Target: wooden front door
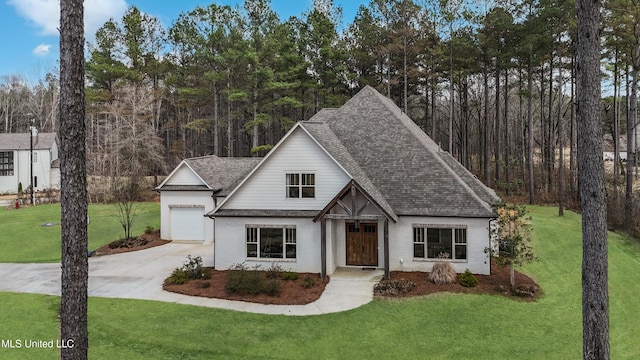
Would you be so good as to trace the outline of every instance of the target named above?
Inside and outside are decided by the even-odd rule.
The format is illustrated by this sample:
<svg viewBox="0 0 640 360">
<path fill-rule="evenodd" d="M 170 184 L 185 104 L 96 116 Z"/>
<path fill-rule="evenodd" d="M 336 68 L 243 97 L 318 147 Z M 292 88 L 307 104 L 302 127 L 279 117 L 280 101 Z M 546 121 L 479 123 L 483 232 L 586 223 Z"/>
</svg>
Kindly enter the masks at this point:
<svg viewBox="0 0 640 360">
<path fill-rule="evenodd" d="M 346 265 L 361 266 L 378 266 L 378 243 L 377 224 L 363 223 L 357 228 L 355 223 L 346 223 Z"/>
</svg>

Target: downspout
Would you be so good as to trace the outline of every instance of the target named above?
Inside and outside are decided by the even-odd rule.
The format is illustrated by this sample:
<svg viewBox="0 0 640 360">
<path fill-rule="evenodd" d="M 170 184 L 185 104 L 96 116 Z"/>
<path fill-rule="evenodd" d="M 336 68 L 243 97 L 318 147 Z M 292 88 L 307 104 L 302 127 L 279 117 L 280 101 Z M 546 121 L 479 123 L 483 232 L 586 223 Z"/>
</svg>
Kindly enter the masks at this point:
<svg viewBox="0 0 640 360">
<path fill-rule="evenodd" d="M 216 240 L 216 222 L 215 218 L 216 217 L 204 215 L 208 217 L 213 221 L 212 230 L 213 256 L 213 267 L 215 270 L 216 255 L 215 242 L 216 244 L 215 238 Z M 213 204 L 213 209 L 217 209 L 217 204 L 216 193 L 220 191 L 221 190 L 213 190 L 211 196 Z"/>
</svg>

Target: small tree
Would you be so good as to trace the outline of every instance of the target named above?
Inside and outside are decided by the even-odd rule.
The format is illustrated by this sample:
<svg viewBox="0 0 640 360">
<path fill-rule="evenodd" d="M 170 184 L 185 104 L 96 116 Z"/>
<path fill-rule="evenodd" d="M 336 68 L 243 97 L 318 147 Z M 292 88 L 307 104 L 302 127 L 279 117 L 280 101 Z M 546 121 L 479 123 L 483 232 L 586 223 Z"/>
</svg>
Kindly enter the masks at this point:
<svg viewBox="0 0 640 360">
<path fill-rule="evenodd" d="M 492 230 L 494 237 L 498 243 L 497 249 L 493 248 L 489 250 L 495 259 L 497 264 L 502 267 L 506 266 L 510 266 L 510 281 L 511 287 L 515 287 L 515 280 L 514 267 L 533 261 L 535 257 L 533 251 L 531 244 L 531 228 L 530 219 L 527 215 L 526 207 L 512 204 L 501 203 L 495 206 L 495 210 L 498 216 L 497 221 L 497 226 Z"/>
<path fill-rule="evenodd" d="M 139 192 L 140 188 L 137 182 L 132 179 L 127 179 L 124 184 L 119 185 L 114 195 L 117 213 L 116 215 L 123 229 L 124 235 L 124 239 L 131 239 L 131 229 L 136 217 L 135 204 L 139 199 Z"/>
</svg>

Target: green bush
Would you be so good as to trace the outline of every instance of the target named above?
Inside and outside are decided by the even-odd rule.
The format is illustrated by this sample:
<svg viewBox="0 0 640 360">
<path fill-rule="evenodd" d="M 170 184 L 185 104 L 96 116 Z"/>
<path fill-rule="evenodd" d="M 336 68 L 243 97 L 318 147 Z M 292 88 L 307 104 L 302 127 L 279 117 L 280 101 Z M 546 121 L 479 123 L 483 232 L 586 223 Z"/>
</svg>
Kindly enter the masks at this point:
<svg viewBox="0 0 640 360">
<path fill-rule="evenodd" d="M 189 274 L 184 269 L 180 268 L 176 268 L 167 280 L 169 284 L 181 285 L 186 283 L 189 279 Z"/>
<path fill-rule="evenodd" d="M 458 275 L 458 283 L 463 286 L 466 287 L 475 287 L 478 283 L 478 281 L 475 275 L 473 275 L 468 269 L 463 273 Z"/>
<path fill-rule="evenodd" d="M 282 270 L 277 264 L 272 265 L 267 271 L 258 271 L 259 265 L 255 266 L 251 271 L 244 263 L 239 263 L 231 266 L 225 286 L 226 293 L 233 293 L 254 295 L 263 294 L 271 296 L 279 296 L 281 288 L 279 280 Z"/>
<path fill-rule="evenodd" d="M 299 274 L 295 272 L 288 271 L 281 273 L 281 278 L 284 280 L 289 280 L 294 281 L 298 279 L 299 278 Z"/>
<path fill-rule="evenodd" d="M 270 296 L 276 296 L 280 295 L 280 282 L 276 279 L 270 279 L 266 281 L 262 284 L 261 294 L 262 293 L 263 293 Z"/>
<path fill-rule="evenodd" d="M 303 279 L 302 283 L 302 287 L 306 289 L 313 288 L 311 287 L 315 286 L 315 281 L 308 275 L 306 275 Z"/>
<path fill-rule="evenodd" d="M 156 230 L 151 226 L 146 226 L 144 233 L 147 234 L 151 234 Z"/>
<path fill-rule="evenodd" d="M 235 293 L 256 295 L 260 293 L 263 287 L 263 283 L 265 282 L 263 274 L 257 271 L 252 271 L 245 269 L 241 269 L 239 270 L 232 270 L 229 272 L 225 289 L 227 293 Z"/>
<path fill-rule="evenodd" d="M 379 295 L 388 296 L 405 294 L 411 291 L 416 285 L 415 283 L 409 280 L 405 279 L 396 279 L 392 280 L 382 280 L 374 286 L 374 294 Z"/>
<path fill-rule="evenodd" d="M 187 257 L 188 260 L 183 265 L 182 269 L 186 271 L 189 275 L 189 279 L 198 279 L 205 278 L 205 268 L 203 266 L 202 258 L 199 256 L 195 257 L 191 257 L 189 254 Z M 209 269 L 209 275 L 209 279 L 211 274 Z"/>
<path fill-rule="evenodd" d="M 181 268 L 176 268 L 171 275 L 167 280 L 167 283 L 172 284 L 181 285 L 185 283 L 190 279 L 211 279 L 211 268 L 206 268 L 202 266 L 202 260 L 200 256 L 192 258 L 189 254 L 187 257 L 188 259 Z"/>
</svg>

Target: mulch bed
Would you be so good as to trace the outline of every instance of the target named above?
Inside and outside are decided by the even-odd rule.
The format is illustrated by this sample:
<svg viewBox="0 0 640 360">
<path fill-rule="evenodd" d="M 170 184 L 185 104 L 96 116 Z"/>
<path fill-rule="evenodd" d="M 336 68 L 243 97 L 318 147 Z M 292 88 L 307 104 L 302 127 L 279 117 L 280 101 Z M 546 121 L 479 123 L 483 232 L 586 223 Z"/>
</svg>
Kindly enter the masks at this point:
<svg viewBox="0 0 640 360">
<path fill-rule="evenodd" d="M 390 279 L 404 279 L 412 281 L 416 284 L 415 288 L 409 292 L 401 295 L 387 296 L 378 296 L 382 298 L 399 297 L 410 297 L 421 296 L 444 292 L 498 295 L 504 296 L 525 301 L 534 301 L 542 294 L 538 284 L 531 277 L 515 271 L 515 280 L 516 288 L 522 288 L 527 290 L 533 292 L 533 296 L 516 296 L 512 294 L 510 287 L 509 267 L 500 268 L 493 260 L 491 270 L 491 275 L 475 275 L 478 281 L 477 287 L 465 287 L 457 283 L 452 284 L 436 285 L 428 280 L 428 273 L 422 272 L 391 272 Z"/>
<path fill-rule="evenodd" d="M 242 301 L 265 304 L 286 305 L 301 305 L 308 304 L 317 300 L 324 290 L 326 285 L 329 281 L 328 277 L 323 283 L 319 274 L 305 273 L 299 273 L 298 279 L 294 280 L 287 280 L 279 279 L 280 287 L 280 296 L 271 296 L 263 294 L 253 295 L 227 294 L 225 290 L 228 275 L 231 270 L 211 271 L 211 279 L 205 280 L 190 280 L 186 283 L 181 285 L 165 284 L 162 288 L 167 291 L 193 296 Z M 304 288 L 302 285 L 303 279 L 307 276 L 311 277 L 314 281 L 315 285 L 309 288 Z M 209 282 L 209 286 L 204 284 Z"/>
<path fill-rule="evenodd" d="M 170 242 L 169 240 L 165 240 L 161 239 L 159 230 L 155 230 L 155 231 L 149 234 L 144 234 L 139 236 L 131 242 L 132 247 L 122 247 L 112 248 L 108 246 L 116 242 L 114 242 L 105 245 L 97 249 L 93 255 L 96 256 L 116 254 L 133 251 L 141 250 L 157 246 L 163 245 Z M 121 240 L 115 241 L 117 242 Z"/>
<path fill-rule="evenodd" d="M 212 270 L 211 280 L 190 280 L 185 284 L 181 285 L 165 284 L 162 288 L 167 291 L 188 295 L 250 302 L 266 304 L 287 305 L 304 305 L 315 301 L 320 297 L 329 279 L 322 283 L 319 274 L 300 273 L 297 280 L 280 280 L 281 288 L 280 296 L 227 294 L 225 290 L 229 270 L 218 271 Z M 467 288 L 457 283 L 442 285 L 433 284 L 428 279 L 428 273 L 422 272 L 391 272 L 391 279 L 406 279 L 414 282 L 417 286 L 411 291 L 402 295 L 388 296 L 375 296 L 379 298 L 400 298 L 415 297 L 447 292 L 498 295 L 525 301 L 535 301 L 541 294 L 539 287 L 535 281 L 526 275 L 516 272 L 516 287 L 522 287 L 533 292 L 533 297 L 521 297 L 513 295 L 510 289 L 509 268 L 501 268 L 493 263 L 491 275 L 476 275 L 478 282 L 477 287 Z M 309 289 L 302 288 L 301 281 L 307 274 L 315 280 L 315 286 Z"/>
</svg>

